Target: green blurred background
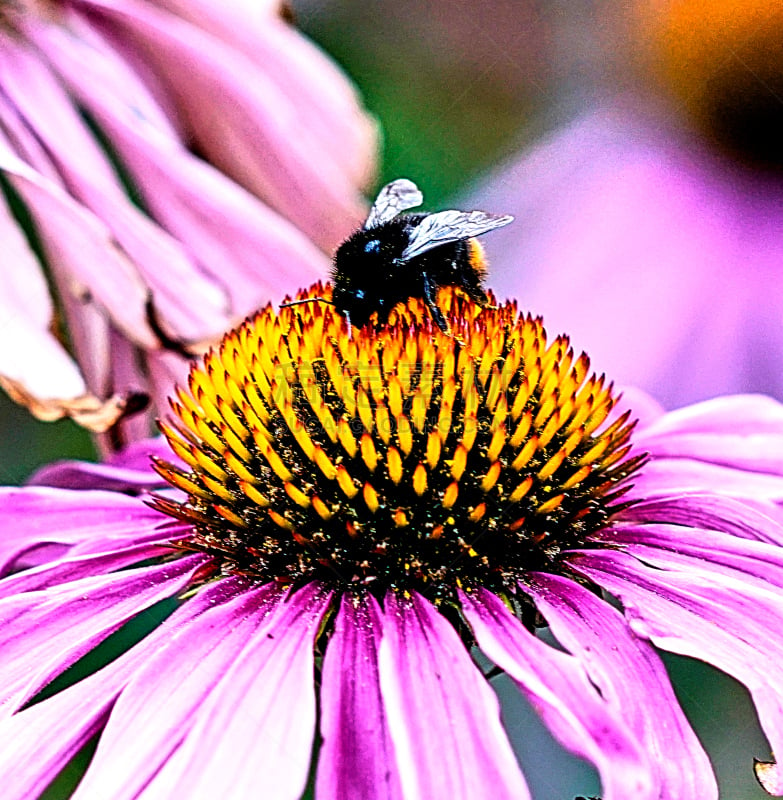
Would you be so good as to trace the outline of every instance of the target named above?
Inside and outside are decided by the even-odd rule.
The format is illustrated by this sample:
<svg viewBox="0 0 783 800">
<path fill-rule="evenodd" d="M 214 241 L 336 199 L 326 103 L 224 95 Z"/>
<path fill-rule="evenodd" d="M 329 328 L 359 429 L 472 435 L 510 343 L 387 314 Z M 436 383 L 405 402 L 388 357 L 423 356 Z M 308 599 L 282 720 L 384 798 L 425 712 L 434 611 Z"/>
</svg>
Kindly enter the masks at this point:
<svg viewBox="0 0 783 800">
<path fill-rule="evenodd" d="M 299 27 L 332 54 L 353 78 L 383 130 L 384 148 L 378 184 L 399 176 L 411 177 L 424 189 L 426 205 L 432 209 L 457 200 L 487 169 L 611 92 L 626 88 L 635 78 L 627 55 L 628 3 L 564 0 L 471 3 L 462 1 L 418 3 L 406 0 L 319 2 L 295 1 L 292 8 Z M 766 797 L 752 777 L 752 757 L 768 758 L 769 751 L 744 688 L 715 670 L 679 657 L 665 656 L 677 693 L 716 766 L 723 799 L 744 800 Z M 600 790 L 594 772 L 563 752 L 544 731 L 529 707 L 501 680 L 496 682 L 513 742 L 522 759 L 536 800 L 570 800 L 576 795 L 594 796 Z M 0 478 L 5 483 L 21 483 L 37 466 L 59 458 L 94 458 L 91 439 L 70 422 L 46 424 L 31 420 L 27 413 L 0 396 Z M 48 800 L 67 796 L 68 778 L 45 794 Z"/>
</svg>

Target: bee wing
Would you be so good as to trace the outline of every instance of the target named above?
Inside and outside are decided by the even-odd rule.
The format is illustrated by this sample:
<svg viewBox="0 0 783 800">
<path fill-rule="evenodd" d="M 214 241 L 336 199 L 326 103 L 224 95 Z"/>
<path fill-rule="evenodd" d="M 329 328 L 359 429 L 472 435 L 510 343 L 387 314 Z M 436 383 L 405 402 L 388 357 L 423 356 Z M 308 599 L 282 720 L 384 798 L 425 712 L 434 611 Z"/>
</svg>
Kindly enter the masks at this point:
<svg viewBox="0 0 783 800">
<path fill-rule="evenodd" d="M 399 179 L 389 183 L 381 189 L 370 211 L 364 226 L 365 229 L 370 228 L 389 221 L 402 211 L 419 206 L 423 201 L 423 195 L 416 185 L 408 179 Z"/>
<path fill-rule="evenodd" d="M 508 224 L 515 218 L 510 215 L 495 215 L 480 211 L 465 212 L 454 210 L 448 210 L 431 214 L 424 218 L 411 234 L 408 244 L 402 254 L 402 258 L 407 259 L 420 255 L 435 247 L 462 239 L 475 237 Z"/>
</svg>

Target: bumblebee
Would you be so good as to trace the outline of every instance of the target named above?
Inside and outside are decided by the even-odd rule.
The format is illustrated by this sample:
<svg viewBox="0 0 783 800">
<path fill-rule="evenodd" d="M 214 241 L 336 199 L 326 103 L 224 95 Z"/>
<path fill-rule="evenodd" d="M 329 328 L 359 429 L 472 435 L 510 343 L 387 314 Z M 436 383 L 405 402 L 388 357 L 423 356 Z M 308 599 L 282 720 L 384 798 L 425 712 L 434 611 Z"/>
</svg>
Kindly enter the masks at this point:
<svg viewBox="0 0 783 800">
<path fill-rule="evenodd" d="M 423 298 L 441 331 L 448 332 L 448 325 L 436 302 L 438 287 L 457 286 L 480 305 L 487 305 L 488 299 L 482 285 L 485 273 L 485 261 L 482 246 L 473 238 L 513 222 L 511 215 L 494 215 L 479 211 L 448 210 L 434 213 L 400 213 L 421 205 L 424 196 L 411 180 L 398 179 L 382 187 L 363 226 L 339 246 L 334 256 L 332 276 L 333 285 L 332 302 L 349 324 L 360 327 L 366 324 L 374 312 L 378 312 L 379 323 L 385 321 L 394 306 L 412 297 Z"/>
</svg>

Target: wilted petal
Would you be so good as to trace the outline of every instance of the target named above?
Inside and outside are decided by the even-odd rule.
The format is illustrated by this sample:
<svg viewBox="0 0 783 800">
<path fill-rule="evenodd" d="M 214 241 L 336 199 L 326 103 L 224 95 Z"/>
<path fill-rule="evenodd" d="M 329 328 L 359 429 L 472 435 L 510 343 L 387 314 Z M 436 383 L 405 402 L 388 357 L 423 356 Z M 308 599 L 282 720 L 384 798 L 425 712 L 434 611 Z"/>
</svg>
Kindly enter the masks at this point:
<svg viewBox="0 0 783 800">
<path fill-rule="evenodd" d="M 152 781 L 138 796 L 139 800 L 167 799 L 180 795 L 191 800 L 212 800 L 216 797 L 229 797 L 233 800 L 249 800 L 262 796 L 283 800 L 298 800 L 306 786 L 315 729 L 314 659 L 313 652 L 314 639 L 329 597 L 313 583 L 293 593 L 281 606 L 279 613 L 247 640 L 247 645 L 197 711 L 191 728 L 178 749 Z"/>
<path fill-rule="evenodd" d="M 635 636 L 622 616 L 607 603 L 576 583 L 561 577 L 539 573 L 532 576 L 522 588 L 532 595 L 540 612 L 544 615 L 558 641 L 583 663 L 592 681 L 606 702 L 626 723 L 636 736 L 657 776 L 661 800 L 683 800 L 687 798 L 717 798 L 718 790 L 709 760 L 680 707 L 662 663 L 649 643 Z"/>
<path fill-rule="evenodd" d="M 380 649 L 381 687 L 404 796 L 408 800 L 447 798 L 451 800 L 474 800 L 489 793 L 498 800 L 525 800 L 529 793 L 501 723 L 497 698 L 473 662 L 454 629 L 426 600 L 415 594 L 407 601 L 389 592 L 385 599 L 384 634 Z"/>
<path fill-rule="evenodd" d="M 74 181 L 77 187 L 84 186 L 85 191 L 92 189 L 107 198 L 123 197 L 123 192 L 107 158 L 82 120 L 63 86 L 32 47 L 20 37 L 4 35 L 0 31 L 0 80 L 5 102 L 0 105 L 4 124 L 13 110 L 34 130 L 63 177 L 63 182 L 72 189 Z"/>
<path fill-rule="evenodd" d="M 373 165 L 378 143 L 377 127 L 361 109 L 356 91 L 342 71 L 311 42 L 278 16 L 275 2 L 265 8 L 261 2 L 246 2 L 218 3 L 213 0 L 153 0 L 154 4 L 178 15 L 244 52 L 265 72 L 286 95 L 298 99 L 292 111 L 298 114 L 299 124 L 307 126 L 351 182 L 360 187 L 366 186 L 373 177 Z"/>
<path fill-rule="evenodd" d="M 108 226 L 122 250 L 132 261 L 137 273 L 142 276 L 157 306 L 165 305 L 167 322 L 178 336 L 196 339 L 219 332 L 227 326 L 226 299 L 220 288 L 202 275 L 178 242 L 156 225 L 130 201 L 107 159 L 95 142 L 94 136 L 79 116 L 69 96 L 35 51 L 21 45 L 4 49 L 0 61 L 6 73 L 2 83 L 5 91 L 28 122 L 34 127 L 63 176 L 71 195 L 91 210 Z M 96 293 L 96 297 L 113 318 L 122 319 L 126 298 L 119 290 L 113 293 Z M 97 273 L 105 268 L 104 264 L 84 264 L 78 278 L 90 289 L 105 282 Z M 66 52 L 83 54 L 90 51 L 84 46 L 74 48 L 73 38 L 59 28 L 43 41 L 66 42 Z M 93 77 L 93 85 L 99 90 L 101 77 Z M 82 63 L 79 68 L 85 74 L 87 65 Z M 48 49 L 50 56 L 55 52 L 51 45 Z"/>
<path fill-rule="evenodd" d="M 0 768 L 4 777 L 4 797 L 8 800 L 26 800 L 39 794 L 88 740 L 102 727 L 114 701 L 140 665 L 184 631 L 199 615 L 214 611 L 220 616 L 220 604 L 229 601 L 238 592 L 246 588 L 241 581 L 230 579 L 204 588 L 193 598 L 181 606 L 154 631 L 105 667 L 49 698 L 0 721 Z"/>
<path fill-rule="evenodd" d="M 128 336 L 145 347 L 152 348 L 158 344 L 147 324 L 145 309 L 148 293 L 135 268 L 117 245 L 112 234 L 100 220 L 77 203 L 58 186 L 37 174 L 0 143 L 0 169 L 4 170 L 9 180 L 25 201 L 36 223 L 48 260 L 53 268 L 61 271 L 72 283 L 72 294 L 87 292 L 103 303 L 122 296 L 124 303 L 119 305 L 115 320 Z"/>
<path fill-rule="evenodd" d="M 345 594 L 342 600 L 324 658 L 321 683 L 321 733 L 323 740 L 319 753 L 316 794 L 320 800 L 402 800 L 401 788 L 381 695 L 378 662 L 378 651 L 382 630 L 382 612 L 370 594 L 357 599 Z"/>
<path fill-rule="evenodd" d="M 214 282 L 231 298 L 233 315 L 239 318 L 258 306 L 326 275 L 329 261 L 300 231 L 230 179 L 185 149 L 177 139 L 142 117 L 134 106 L 102 82 L 103 53 L 74 49 L 62 30 L 50 29 L 40 33 L 41 45 L 82 103 L 91 111 L 132 173 L 150 214 L 185 245 L 194 263 L 184 268 L 173 262 L 161 271 L 154 260 L 136 260 L 154 294 L 156 307 L 162 319 L 184 338 L 201 339 L 220 331 L 215 316 L 209 325 L 202 323 L 200 331 L 183 328 L 183 308 L 191 313 L 205 304 L 195 293 L 201 279 L 194 264 L 210 273 Z M 183 276 L 188 268 L 192 278 Z"/>
<path fill-rule="evenodd" d="M 552 648 L 527 631 L 496 596 L 480 589 L 475 596 L 462 594 L 461 598 L 463 612 L 475 635 L 479 648 L 515 682 L 563 746 L 594 764 L 600 773 L 603 800 L 625 800 L 629 798 L 659 800 L 661 788 L 657 770 L 637 743 L 621 716 L 619 708 L 611 706 L 595 689 L 578 659 Z"/>
<path fill-rule="evenodd" d="M 47 287 L 37 260 L 4 201 L 0 197 L 0 237 L 4 246 L 3 284 L 0 288 L 0 385 L 15 401 L 27 406 L 37 418 L 48 420 L 71 416 L 92 429 L 98 430 L 108 428 L 127 410 L 129 398 L 118 394 L 104 401 L 88 393 L 83 379 L 76 365 L 51 332 L 53 310 Z M 5 146 L 0 140 L 0 149 Z"/>
<path fill-rule="evenodd" d="M 688 573 L 649 567 L 628 554 L 609 551 L 592 551 L 568 557 L 572 566 L 621 600 L 633 630 L 662 649 L 697 658 L 714 665 L 744 684 L 752 696 L 761 725 L 768 738 L 773 752 L 783 752 L 783 644 L 775 633 L 783 627 L 783 601 L 779 590 L 759 590 L 747 576 L 738 573 L 735 579 L 696 568 Z"/>
<path fill-rule="evenodd" d="M 209 560 L 205 555 L 185 557 L 173 563 L 124 571 L 106 576 L 86 578 L 40 591 L 0 599 L 0 672 L 3 676 L 1 705 L 3 715 L 12 713 L 36 692 L 134 615 L 161 600 L 175 595 L 189 584 L 195 573 Z"/>
<path fill-rule="evenodd" d="M 11 286 L 4 286 L 0 291 L 0 378 L 17 389 L 17 394 L 42 398 L 42 404 L 51 403 L 53 398 L 77 398 L 85 395 L 86 387 L 77 367 L 61 345 L 49 331 L 50 319 L 40 320 L 40 310 L 29 315 L 24 305 L 17 302 Z M 11 253 L 11 260 L 4 268 L 4 277 L 13 282 L 13 273 L 29 268 L 31 296 L 35 295 L 38 266 L 29 261 L 25 262 Z M 46 309 L 48 305 L 48 296 L 41 304 L 41 308 Z M 13 247 L 13 236 L 3 240 Z M 0 224 L 3 234 L 8 232 L 8 227 Z"/>
<path fill-rule="evenodd" d="M 250 638 L 257 636 L 283 595 L 273 584 L 255 589 L 248 589 L 206 611 L 198 619 L 179 630 L 144 661 L 123 691 L 112 711 L 94 757 L 73 798 L 110 797 L 115 800 L 136 798 L 180 744 L 190 729 L 197 712 L 241 653 Z"/>
<path fill-rule="evenodd" d="M 777 796 L 783 796 L 783 774 L 777 762 L 765 762 L 754 759 L 754 770 L 756 777 L 760 784 L 770 795 Z"/>
<path fill-rule="evenodd" d="M 123 47 L 134 46 L 136 56 L 143 59 L 154 71 L 176 105 L 182 121 L 196 148 L 222 171 L 272 205 L 327 251 L 332 249 L 356 227 L 364 216 L 364 207 L 357 190 L 335 165 L 320 143 L 297 119 L 291 108 L 294 99 L 285 95 L 250 59 L 209 34 L 168 13 L 128 0 L 105 2 L 101 0 L 80 0 L 79 4 L 92 21 Z"/>
</svg>

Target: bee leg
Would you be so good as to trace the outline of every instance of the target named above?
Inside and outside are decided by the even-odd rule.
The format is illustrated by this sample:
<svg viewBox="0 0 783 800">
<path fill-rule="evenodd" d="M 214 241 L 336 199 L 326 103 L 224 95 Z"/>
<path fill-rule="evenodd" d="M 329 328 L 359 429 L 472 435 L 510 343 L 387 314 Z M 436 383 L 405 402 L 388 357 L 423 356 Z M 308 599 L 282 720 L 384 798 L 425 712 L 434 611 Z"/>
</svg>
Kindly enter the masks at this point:
<svg viewBox="0 0 783 800">
<path fill-rule="evenodd" d="M 436 287 L 433 281 L 426 273 L 422 273 L 424 293 L 424 299 L 430 309 L 433 318 L 440 330 L 447 334 L 450 332 L 448 325 L 440 309 L 436 303 Z"/>
</svg>

